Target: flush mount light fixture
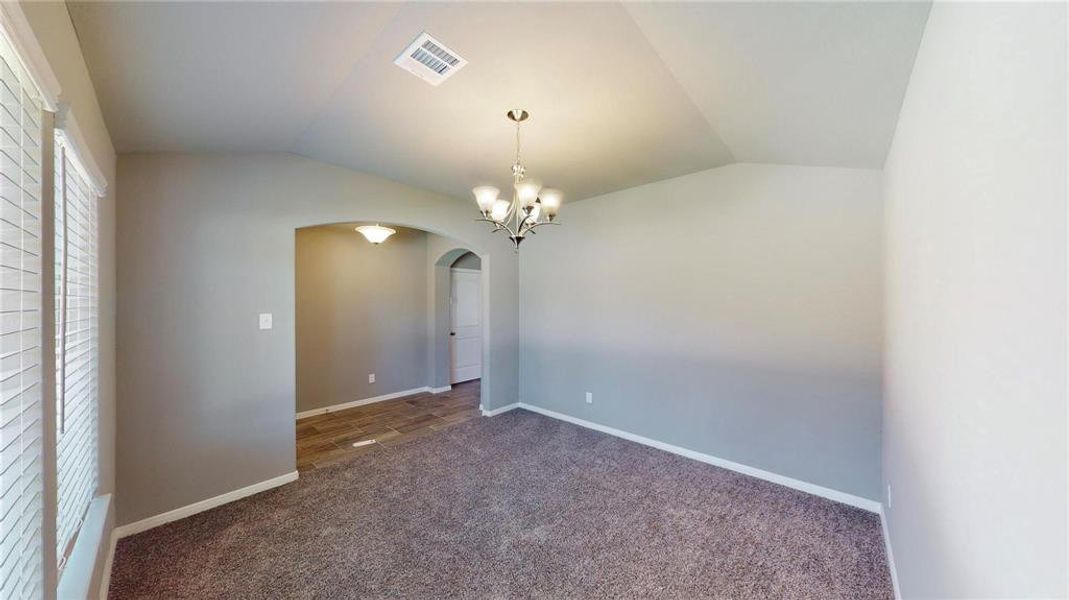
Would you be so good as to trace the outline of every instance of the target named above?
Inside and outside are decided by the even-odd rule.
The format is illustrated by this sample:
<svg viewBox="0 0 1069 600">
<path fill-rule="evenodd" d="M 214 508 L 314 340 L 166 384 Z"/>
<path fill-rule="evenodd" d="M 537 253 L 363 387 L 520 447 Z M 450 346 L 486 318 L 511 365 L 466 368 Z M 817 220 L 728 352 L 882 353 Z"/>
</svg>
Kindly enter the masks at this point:
<svg viewBox="0 0 1069 600">
<path fill-rule="evenodd" d="M 373 245 L 379 245 L 396 232 L 395 230 L 387 227 L 383 227 L 378 224 L 374 225 L 365 225 L 354 228 L 360 233 Z"/>
<path fill-rule="evenodd" d="M 517 250 L 528 232 L 533 233 L 535 228 L 547 224 L 556 224 L 555 219 L 560 207 L 563 195 L 559 190 L 543 188 L 538 181 L 526 178 L 526 170 L 520 159 L 520 127 L 522 122 L 529 118 L 529 113 L 522 109 L 514 109 L 507 112 L 507 117 L 516 124 L 516 157 L 512 169 L 514 194 L 511 201 L 497 198 L 501 190 L 493 186 L 483 185 L 475 187 L 473 193 L 483 221 L 491 223 L 494 231 L 505 231 Z"/>
</svg>

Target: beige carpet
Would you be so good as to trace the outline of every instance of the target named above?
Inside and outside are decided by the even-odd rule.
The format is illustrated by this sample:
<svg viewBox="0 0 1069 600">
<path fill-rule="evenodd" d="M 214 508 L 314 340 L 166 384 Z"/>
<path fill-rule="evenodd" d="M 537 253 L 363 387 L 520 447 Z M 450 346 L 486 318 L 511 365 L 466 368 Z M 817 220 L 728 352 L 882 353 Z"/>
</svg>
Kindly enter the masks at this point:
<svg viewBox="0 0 1069 600">
<path fill-rule="evenodd" d="M 298 482 L 119 541 L 110 598 L 323 598 L 893 598 L 877 515 L 523 411 L 458 424 L 447 434 L 416 438 L 393 452 L 371 454 L 302 475 Z"/>
</svg>

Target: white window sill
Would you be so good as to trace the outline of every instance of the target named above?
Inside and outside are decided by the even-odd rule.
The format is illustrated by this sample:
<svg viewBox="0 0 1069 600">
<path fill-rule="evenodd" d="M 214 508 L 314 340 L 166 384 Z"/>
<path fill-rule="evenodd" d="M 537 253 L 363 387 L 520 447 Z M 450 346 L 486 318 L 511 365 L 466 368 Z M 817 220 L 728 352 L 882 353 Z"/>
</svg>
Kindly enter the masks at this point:
<svg viewBox="0 0 1069 600">
<path fill-rule="evenodd" d="M 57 593 L 58 600 L 78 600 L 96 597 L 92 589 L 94 574 L 98 563 L 106 559 L 109 543 L 106 533 L 112 495 L 97 496 L 91 503 L 79 532 L 73 549 L 60 577 Z"/>
</svg>

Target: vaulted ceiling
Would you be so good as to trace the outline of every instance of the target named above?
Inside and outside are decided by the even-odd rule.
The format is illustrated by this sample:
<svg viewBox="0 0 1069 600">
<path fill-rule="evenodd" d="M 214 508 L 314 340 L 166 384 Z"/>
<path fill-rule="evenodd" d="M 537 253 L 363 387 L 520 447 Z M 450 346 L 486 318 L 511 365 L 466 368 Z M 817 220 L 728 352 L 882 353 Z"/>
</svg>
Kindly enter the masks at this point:
<svg viewBox="0 0 1069 600">
<path fill-rule="evenodd" d="M 288 151 L 464 198 L 475 183 L 508 184 L 515 137 L 504 111 L 524 107 L 533 115 L 524 128 L 524 158 L 530 172 L 575 200 L 738 161 L 882 168 L 928 11 L 927 3 L 566 3 L 544 4 L 462 3 L 167 3 L 88 2 L 68 4 L 115 145 L 119 151 Z M 456 75 L 434 88 L 391 62 L 422 31 L 427 31 L 470 62 Z"/>
</svg>

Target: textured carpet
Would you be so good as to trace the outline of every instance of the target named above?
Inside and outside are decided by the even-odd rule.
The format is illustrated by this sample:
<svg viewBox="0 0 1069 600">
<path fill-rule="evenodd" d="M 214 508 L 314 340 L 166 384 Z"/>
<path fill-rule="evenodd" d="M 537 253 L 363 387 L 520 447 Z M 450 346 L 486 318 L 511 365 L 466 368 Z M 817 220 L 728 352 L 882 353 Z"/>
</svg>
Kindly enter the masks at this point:
<svg viewBox="0 0 1069 600">
<path fill-rule="evenodd" d="M 392 452 L 374 453 L 301 475 L 300 481 L 119 541 L 109 597 L 113 598 L 686 598 L 893 598 L 877 515 L 524 411 L 458 424 L 445 433 L 415 439 Z"/>
</svg>

